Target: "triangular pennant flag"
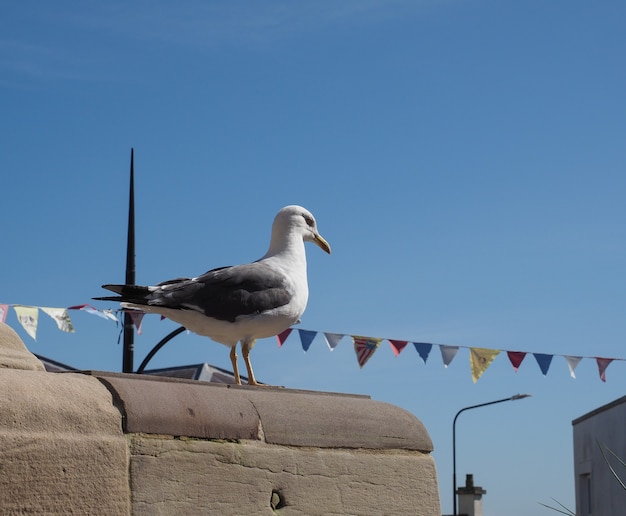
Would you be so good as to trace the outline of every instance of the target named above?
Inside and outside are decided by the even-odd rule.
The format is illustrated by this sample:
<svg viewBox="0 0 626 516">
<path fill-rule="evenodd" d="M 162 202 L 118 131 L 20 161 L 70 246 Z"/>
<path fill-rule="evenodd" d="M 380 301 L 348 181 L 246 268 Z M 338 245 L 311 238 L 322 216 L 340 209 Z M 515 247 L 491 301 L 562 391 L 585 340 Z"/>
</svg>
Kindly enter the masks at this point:
<svg viewBox="0 0 626 516">
<path fill-rule="evenodd" d="M 299 333 L 303 350 L 306 352 L 309 348 L 317 333 L 316 331 L 305 330 L 303 329 L 298 329 Z"/>
<path fill-rule="evenodd" d="M 332 333 L 324 332 L 324 336 L 330 351 L 333 351 L 340 341 L 344 336 L 343 334 Z"/>
<path fill-rule="evenodd" d="M 609 365 L 614 359 L 596 357 L 596 360 L 598 367 L 600 378 L 603 382 L 606 382 L 606 370 Z"/>
<path fill-rule="evenodd" d="M 113 311 L 114 310 L 108 309 L 104 309 L 106 310 L 94 310 L 98 313 L 94 314 L 97 315 L 107 320 L 110 320 L 117 323 L 119 322 L 117 317 Z"/>
<path fill-rule="evenodd" d="M 382 339 L 378 338 L 372 338 L 364 337 L 352 336 L 354 343 L 354 347 L 358 362 L 360 367 L 362 368 L 375 352 L 381 344 Z"/>
<path fill-rule="evenodd" d="M 86 307 L 91 306 L 87 304 L 83 304 L 81 305 L 77 305 L 71 306 L 66 309 L 71 310 L 81 310 L 85 308 Z"/>
<path fill-rule="evenodd" d="M 574 371 L 577 366 L 582 359 L 582 357 L 578 356 L 566 356 L 564 357 L 567 362 L 571 377 L 575 379 L 576 377 Z"/>
<path fill-rule="evenodd" d="M 459 349 L 459 346 L 439 345 L 442 356 L 443 362 L 445 367 L 448 367 L 456 355 Z"/>
<path fill-rule="evenodd" d="M 287 329 L 280 333 L 276 336 L 278 341 L 278 346 L 281 347 L 284 343 L 292 331 L 292 328 L 287 328 Z"/>
<path fill-rule="evenodd" d="M 84 305 L 79 305 L 68 307 L 68 310 L 81 310 L 93 315 L 95 315 L 105 319 L 113 321 L 117 323 L 119 322 L 117 318 L 113 313 L 112 310 L 106 309 L 108 310 L 99 310 L 92 306 L 88 304 L 82 304 Z"/>
<path fill-rule="evenodd" d="M 408 343 L 407 341 L 403 341 L 388 339 L 392 348 L 393 354 L 397 357 L 400 353 L 406 346 Z"/>
<path fill-rule="evenodd" d="M 553 355 L 537 353 L 533 353 L 534 356 L 544 376 L 547 375 L 552 359 L 553 359 Z"/>
<path fill-rule="evenodd" d="M 426 363 L 427 359 L 432 348 L 432 344 L 428 343 L 419 343 L 415 342 L 413 343 L 419 355 L 423 360 L 424 363 Z"/>
<path fill-rule="evenodd" d="M 36 336 L 38 321 L 38 307 L 16 305 L 12 305 L 17 315 L 18 320 L 23 327 L 30 336 L 36 341 Z"/>
<path fill-rule="evenodd" d="M 513 367 L 515 372 L 517 372 L 519 367 L 527 354 L 526 352 L 519 352 L 507 351 L 507 354 L 510 361 Z"/>
<path fill-rule="evenodd" d="M 476 383 L 478 380 L 500 352 L 500 350 L 496 350 L 481 348 L 470 348 L 470 363 L 473 382 Z"/>
<path fill-rule="evenodd" d="M 7 304 L 0 304 L 0 322 L 4 323 L 6 320 L 7 315 L 8 313 L 9 305 Z"/>
<path fill-rule="evenodd" d="M 137 310 L 127 310 L 126 313 L 128 313 L 133 323 L 137 330 L 138 335 L 142 335 L 142 321 L 145 314 L 144 312 Z"/>
<path fill-rule="evenodd" d="M 59 308 L 41 307 L 41 310 L 49 316 L 56 322 L 58 329 L 65 332 L 74 333 L 74 329 L 71 320 L 66 308 Z"/>
</svg>

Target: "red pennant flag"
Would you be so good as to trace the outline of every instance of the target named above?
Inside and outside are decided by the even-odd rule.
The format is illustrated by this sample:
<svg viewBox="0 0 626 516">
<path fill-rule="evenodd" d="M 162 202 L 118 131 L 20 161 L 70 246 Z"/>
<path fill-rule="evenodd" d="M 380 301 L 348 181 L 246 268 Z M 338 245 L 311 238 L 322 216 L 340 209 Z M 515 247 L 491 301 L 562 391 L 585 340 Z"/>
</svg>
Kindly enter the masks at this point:
<svg viewBox="0 0 626 516">
<path fill-rule="evenodd" d="M 403 341 L 388 339 L 390 343 L 395 356 L 397 357 L 401 352 L 407 345 L 409 341 Z"/>
<path fill-rule="evenodd" d="M 137 334 L 140 335 L 142 334 L 142 322 L 144 315 L 145 317 L 145 313 L 137 310 L 127 310 L 126 312 L 128 313 L 133 323 L 137 330 Z"/>
<path fill-rule="evenodd" d="M 527 353 L 523 352 L 519 352 L 507 351 L 507 354 L 510 361 L 513 366 L 515 372 L 517 372 L 520 365 L 524 359 Z"/>
<path fill-rule="evenodd" d="M 281 347 L 284 343 L 292 331 L 292 328 L 287 328 L 287 329 L 280 333 L 276 336 L 278 341 L 278 346 Z"/>
<path fill-rule="evenodd" d="M 604 382 L 606 382 L 606 370 L 609 365 L 613 360 L 614 359 L 596 357 L 596 361 L 597 363 L 600 376 L 600 379 Z"/>
<path fill-rule="evenodd" d="M 0 304 L 0 322 L 4 323 L 6 321 L 7 313 L 8 313 L 9 305 L 7 304 Z"/>
</svg>

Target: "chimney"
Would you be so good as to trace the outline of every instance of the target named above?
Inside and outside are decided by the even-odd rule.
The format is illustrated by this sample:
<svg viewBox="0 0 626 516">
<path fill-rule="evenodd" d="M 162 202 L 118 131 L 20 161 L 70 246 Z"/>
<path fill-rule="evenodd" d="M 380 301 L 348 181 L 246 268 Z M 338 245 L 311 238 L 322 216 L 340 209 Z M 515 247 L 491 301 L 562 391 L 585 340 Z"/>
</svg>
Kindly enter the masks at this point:
<svg viewBox="0 0 626 516">
<path fill-rule="evenodd" d="M 482 503 L 482 495 L 486 494 L 486 490 L 479 486 L 474 486 L 473 474 L 466 474 L 466 485 L 463 487 L 459 487 L 456 492 L 458 497 L 459 513 L 460 515 L 473 516 L 483 516 Z"/>
</svg>

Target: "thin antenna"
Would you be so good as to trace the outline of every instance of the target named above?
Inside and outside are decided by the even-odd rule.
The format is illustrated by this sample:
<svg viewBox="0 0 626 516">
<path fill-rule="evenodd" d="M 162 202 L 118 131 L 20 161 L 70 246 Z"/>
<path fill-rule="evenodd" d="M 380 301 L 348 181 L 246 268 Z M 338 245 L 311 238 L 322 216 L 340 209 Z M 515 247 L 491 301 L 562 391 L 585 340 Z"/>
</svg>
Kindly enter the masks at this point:
<svg viewBox="0 0 626 516">
<path fill-rule="evenodd" d="M 135 224 L 134 201 L 134 148 L 131 148 L 130 177 L 128 225 L 127 248 L 126 271 L 125 284 L 130 285 L 135 285 Z M 134 369 L 134 328 L 132 319 L 129 313 L 124 312 L 123 341 L 123 360 L 122 371 L 125 373 L 132 373 Z"/>
</svg>

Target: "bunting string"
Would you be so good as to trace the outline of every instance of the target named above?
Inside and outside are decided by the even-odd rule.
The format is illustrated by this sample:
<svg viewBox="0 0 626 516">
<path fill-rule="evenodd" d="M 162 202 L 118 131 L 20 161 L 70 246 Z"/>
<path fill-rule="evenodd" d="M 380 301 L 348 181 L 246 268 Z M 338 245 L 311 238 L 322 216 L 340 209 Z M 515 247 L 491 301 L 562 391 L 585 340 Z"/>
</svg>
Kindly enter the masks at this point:
<svg viewBox="0 0 626 516">
<path fill-rule="evenodd" d="M 537 353 L 463 346 L 417 342 L 387 338 L 372 337 L 298 329 L 302 347 L 305 352 L 309 349 L 314 338 L 321 333 L 330 351 L 334 350 L 342 339 L 347 336 L 352 339 L 358 364 L 361 369 L 378 349 L 384 340 L 388 341 L 396 358 L 411 343 L 425 364 L 434 346 L 439 347 L 444 367 L 448 367 L 452 362 L 460 349 L 469 349 L 469 355 L 471 376 L 475 384 L 500 353 L 505 352 L 515 372 L 517 372 L 526 356 L 533 355 L 542 374 L 546 377 L 555 356 L 563 357 L 567 364 L 571 377 L 575 379 L 575 369 L 583 359 L 590 359 L 595 361 L 597 365 L 600 379 L 606 383 L 606 370 L 613 361 L 625 361 L 625 358 L 609 358 L 593 356 L 583 356 Z M 288 338 L 292 333 L 294 328 L 289 328 L 276 336 L 279 347 L 283 346 Z"/>
<path fill-rule="evenodd" d="M 100 310 L 88 304 L 77 305 L 65 308 L 43 307 L 13 304 L 0 304 L 0 322 L 5 323 L 9 312 L 9 308 L 13 307 L 17 317 L 18 321 L 30 337 L 36 340 L 39 318 L 39 311 L 42 311 L 53 319 L 59 330 L 69 333 L 75 332 L 68 310 L 81 310 L 86 312 L 117 323 L 118 319 L 116 314 L 117 310 Z M 140 328 L 141 318 L 137 327 Z"/>
<path fill-rule="evenodd" d="M 303 351 L 307 352 L 317 336 L 322 335 L 330 351 L 333 351 L 344 337 L 349 337 L 352 341 L 358 365 L 362 369 L 380 347 L 383 341 L 388 341 L 394 354 L 397 358 L 411 343 L 425 365 L 433 348 L 438 346 L 444 367 L 449 367 L 460 349 L 469 349 L 470 370 L 473 382 L 477 382 L 500 353 L 505 353 L 516 374 L 527 355 L 533 356 L 542 374 L 546 377 L 555 356 L 565 358 L 571 378 L 576 378 L 575 369 L 582 360 L 595 360 L 600 380 L 606 383 L 606 370 L 613 361 L 625 361 L 626 359 L 591 356 L 566 355 L 539 353 L 431 343 L 319 331 L 290 327 L 276 336 L 279 347 L 283 346 L 296 329 Z M 135 310 L 110 309 L 100 310 L 88 304 L 77 305 L 65 308 L 43 307 L 14 304 L 0 304 L 0 322 L 5 323 L 11 306 L 14 310 L 18 321 L 30 337 L 36 340 L 40 310 L 54 320 L 59 330 L 69 333 L 74 333 L 74 328 L 68 311 L 79 310 L 119 324 L 118 314 L 125 312 L 129 312 L 139 335 L 142 333 L 142 324 L 145 313 Z"/>
</svg>

